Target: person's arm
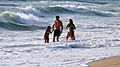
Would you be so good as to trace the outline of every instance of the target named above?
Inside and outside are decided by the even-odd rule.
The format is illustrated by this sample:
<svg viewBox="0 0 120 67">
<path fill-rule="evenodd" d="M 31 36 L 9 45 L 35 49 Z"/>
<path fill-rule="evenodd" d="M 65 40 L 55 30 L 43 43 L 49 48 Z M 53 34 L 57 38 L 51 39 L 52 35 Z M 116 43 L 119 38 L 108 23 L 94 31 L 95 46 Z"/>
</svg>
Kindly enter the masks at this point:
<svg viewBox="0 0 120 67">
<path fill-rule="evenodd" d="M 52 27 L 52 31 L 53 33 L 54 29 L 55 22 L 54 20 Z"/>
<path fill-rule="evenodd" d="M 70 27 L 69 26 L 69 24 L 67 24 L 66 28 Z"/>
<path fill-rule="evenodd" d="M 46 33 L 48 33 L 49 35 L 50 31 L 49 28 L 48 30 L 47 28 Z"/>
<path fill-rule="evenodd" d="M 51 29 L 48 29 L 47 32 L 48 34 L 51 33 Z"/>
</svg>

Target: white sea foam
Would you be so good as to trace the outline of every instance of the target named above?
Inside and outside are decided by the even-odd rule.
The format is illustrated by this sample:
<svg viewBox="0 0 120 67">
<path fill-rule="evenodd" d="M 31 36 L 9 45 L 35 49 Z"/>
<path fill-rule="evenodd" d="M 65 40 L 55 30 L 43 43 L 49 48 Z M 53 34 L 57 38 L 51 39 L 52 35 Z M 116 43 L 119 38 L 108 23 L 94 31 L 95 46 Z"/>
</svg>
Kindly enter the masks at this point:
<svg viewBox="0 0 120 67">
<path fill-rule="evenodd" d="M 27 14 L 19 12 L 4 12 L 3 15 L 9 15 L 5 17 L 7 17 L 10 21 L 14 21 L 14 20 L 18 22 L 26 24 L 31 24 L 29 25 L 33 24 L 37 24 L 42 22 L 40 19 L 40 17 L 35 16 L 32 14 Z M 11 19 L 8 18 L 13 18 Z M 31 20 L 31 18 L 32 18 L 32 19 Z"/>
<path fill-rule="evenodd" d="M 50 34 L 50 43 L 46 44 L 44 42 L 43 36 L 44 32 L 43 31 L 45 30 L 40 30 L 38 31 L 17 31 L 5 31 L 1 32 L 0 37 L 0 46 L 1 62 L 0 66 L 12 66 L 17 67 L 19 66 L 30 67 L 34 66 L 39 67 L 39 66 L 46 67 L 57 67 L 61 66 L 66 67 L 72 66 L 77 67 L 87 67 L 87 63 L 92 61 L 102 59 L 106 57 L 115 56 L 119 56 L 120 54 L 120 48 L 119 44 L 115 43 L 114 44 L 113 38 L 114 40 L 117 38 L 109 36 L 111 34 L 108 34 L 104 32 L 89 32 L 75 31 L 76 35 L 76 41 L 64 42 L 66 33 L 64 31 L 61 38 L 60 36 L 60 42 L 52 42 L 52 34 Z M 115 35 L 113 32 L 112 35 Z M 120 43 L 119 40 L 118 43 Z M 113 45 L 110 45 L 111 44 Z M 12 62 L 9 62 L 10 61 Z"/>
<path fill-rule="evenodd" d="M 39 17 L 43 17 L 43 16 L 40 11 L 41 10 L 37 10 L 30 5 L 28 6 L 24 7 L 26 8 L 21 8 L 17 7 L 22 10 L 22 12 L 26 13 L 27 14 L 33 14 L 35 16 Z"/>
</svg>

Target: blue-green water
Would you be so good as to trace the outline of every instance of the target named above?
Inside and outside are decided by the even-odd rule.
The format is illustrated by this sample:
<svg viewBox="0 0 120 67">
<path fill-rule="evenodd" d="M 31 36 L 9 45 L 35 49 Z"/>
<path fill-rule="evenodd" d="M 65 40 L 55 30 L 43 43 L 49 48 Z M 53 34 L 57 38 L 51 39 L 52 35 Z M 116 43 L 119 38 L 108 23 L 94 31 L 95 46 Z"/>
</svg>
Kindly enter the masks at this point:
<svg viewBox="0 0 120 67">
<path fill-rule="evenodd" d="M 115 17 L 119 18 L 120 16 L 120 0 L 45 0 L 47 1 L 43 0 L 1 0 L 0 3 L 0 28 L 11 30 L 31 30 L 32 26 L 33 28 L 32 30 L 40 29 L 46 27 L 48 25 L 50 25 L 56 15 L 60 15 L 61 16 L 63 21 L 66 22 L 69 17 L 75 19 L 76 22 L 77 20 L 77 23 L 80 23 L 81 19 L 80 21 L 79 18 L 87 17 L 109 17 L 113 17 L 113 20 Z M 82 21 L 87 20 L 89 19 L 82 19 Z M 93 21 L 95 21 L 94 19 Z"/>
</svg>

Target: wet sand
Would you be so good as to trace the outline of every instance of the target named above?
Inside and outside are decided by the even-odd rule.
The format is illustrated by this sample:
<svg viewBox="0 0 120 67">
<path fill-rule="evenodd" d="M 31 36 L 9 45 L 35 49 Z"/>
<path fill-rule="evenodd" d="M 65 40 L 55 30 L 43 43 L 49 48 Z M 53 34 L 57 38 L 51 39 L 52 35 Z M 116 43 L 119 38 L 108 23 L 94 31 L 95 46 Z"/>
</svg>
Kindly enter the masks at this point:
<svg viewBox="0 0 120 67">
<path fill-rule="evenodd" d="M 95 61 L 88 63 L 88 67 L 120 67 L 120 56 L 116 56 L 107 58 L 101 60 Z"/>
</svg>

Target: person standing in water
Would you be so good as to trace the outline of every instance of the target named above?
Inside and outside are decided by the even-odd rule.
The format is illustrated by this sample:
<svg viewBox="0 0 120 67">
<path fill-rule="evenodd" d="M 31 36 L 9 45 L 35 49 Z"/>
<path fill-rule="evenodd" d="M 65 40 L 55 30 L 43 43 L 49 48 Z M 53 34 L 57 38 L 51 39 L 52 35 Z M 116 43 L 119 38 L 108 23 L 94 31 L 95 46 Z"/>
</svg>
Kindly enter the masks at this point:
<svg viewBox="0 0 120 67">
<path fill-rule="evenodd" d="M 48 26 L 45 32 L 44 37 L 45 43 L 49 43 L 49 34 L 53 32 L 51 32 L 51 28 L 52 27 Z"/>
<path fill-rule="evenodd" d="M 69 19 L 69 22 L 66 27 L 68 29 L 67 38 L 66 36 L 66 41 L 68 41 L 68 38 L 72 38 L 69 40 L 75 40 L 74 31 L 74 29 L 76 29 L 75 25 L 73 24 L 73 20 L 71 19 Z"/>
<path fill-rule="evenodd" d="M 59 16 L 56 16 L 56 20 L 54 22 L 52 26 L 54 33 L 53 38 L 53 42 L 55 42 L 55 37 L 57 37 L 57 43 L 59 40 L 59 38 L 62 33 L 63 27 L 62 21 L 61 21 Z"/>
</svg>

